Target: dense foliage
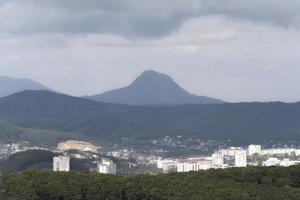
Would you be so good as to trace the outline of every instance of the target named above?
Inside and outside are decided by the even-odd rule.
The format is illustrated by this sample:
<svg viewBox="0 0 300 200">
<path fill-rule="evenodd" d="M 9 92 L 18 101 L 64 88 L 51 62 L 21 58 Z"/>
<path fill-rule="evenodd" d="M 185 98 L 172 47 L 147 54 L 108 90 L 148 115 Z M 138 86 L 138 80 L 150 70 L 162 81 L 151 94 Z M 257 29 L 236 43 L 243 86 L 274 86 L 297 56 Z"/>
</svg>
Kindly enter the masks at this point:
<svg viewBox="0 0 300 200">
<path fill-rule="evenodd" d="M 38 165 L 43 165 L 42 168 L 46 168 L 51 169 L 52 165 L 53 157 L 58 155 L 54 153 L 49 151 L 41 150 L 30 150 L 28 151 L 20 152 L 12 155 L 5 160 L 1 160 L 0 165 L 0 171 L 3 172 L 17 172 L 31 168 Z"/>
<path fill-rule="evenodd" d="M 162 200 L 166 199 L 175 200 L 251 200 L 300 200 L 300 166 L 287 168 L 240 168 L 221 170 L 212 170 L 199 172 L 176 174 L 170 174 L 153 176 L 149 175 L 143 175 L 132 177 L 123 177 L 109 176 L 91 173 L 82 173 L 78 172 L 64 173 L 55 173 L 48 171 L 29 171 L 17 174 L 6 174 L 2 177 L 4 185 L 2 192 L 2 199 L 35 200 L 122 200 Z"/>
<path fill-rule="evenodd" d="M 13 154 L 6 159 L 4 160 L 0 160 L 0 172 L 18 172 L 30 169 L 48 169 L 52 170 L 53 158 L 55 156 L 57 156 L 61 154 L 50 152 L 52 151 L 40 150 L 27 150 L 29 151 L 20 152 Z M 73 170 L 77 170 L 88 171 L 88 165 L 92 162 L 89 160 L 71 158 L 71 169 Z"/>
<path fill-rule="evenodd" d="M 15 127 L 0 123 L 0 142 L 5 143 L 9 143 L 13 142 L 18 141 L 20 140 L 21 132 L 21 130 L 20 130 Z"/>
<path fill-rule="evenodd" d="M 300 103 L 287 104 L 283 103 L 239 103 L 233 104 L 199 105 L 159 106 L 131 106 L 102 103 L 80 98 L 43 91 L 26 91 L 4 98 L 0 98 L 0 120 L 13 124 L 20 127 L 76 132 L 99 139 L 119 140 L 123 137 L 143 139 L 163 137 L 167 135 L 174 136 L 178 135 L 191 136 L 195 136 L 199 138 L 218 139 L 234 139 L 238 143 L 261 142 L 265 140 L 296 140 L 300 141 Z"/>
</svg>

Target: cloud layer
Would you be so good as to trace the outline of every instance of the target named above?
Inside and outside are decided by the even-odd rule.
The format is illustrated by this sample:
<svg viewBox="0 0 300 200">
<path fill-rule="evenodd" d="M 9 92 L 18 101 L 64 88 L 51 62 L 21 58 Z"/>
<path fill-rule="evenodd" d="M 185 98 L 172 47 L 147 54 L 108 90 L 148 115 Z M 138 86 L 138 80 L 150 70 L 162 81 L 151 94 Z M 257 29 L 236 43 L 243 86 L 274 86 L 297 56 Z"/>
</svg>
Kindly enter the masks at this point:
<svg viewBox="0 0 300 200">
<path fill-rule="evenodd" d="M 120 35 L 130 38 L 137 37 L 159 37 L 167 35 L 175 31 L 188 19 L 201 16 L 214 15 L 221 15 L 234 20 L 246 20 L 261 23 L 267 23 L 289 27 L 299 27 L 300 11 L 300 1 L 296 0 L 254 0 L 250 1 L 246 0 L 187 0 L 183 1 L 179 0 L 149 0 L 145 1 L 137 0 L 39 0 L 0 0 L 0 31 L 11 33 L 69 33 L 73 34 L 100 33 Z"/>
<path fill-rule="evenodd" d="M 300 49 L 300 28 L 299 19 L 300 1 L 296 0 L 194 0 L 72 0 L 0 0 L 0 75 L 33 79 L 43 83 L 52 89 L 74 95 L 89 95 L 124 86 L 129 83 L 144 70 L 153 69 L 170 75 L 185 88 L 195 94 L 219 98 L 229 101 L 300 101 L 299 65 Z"/>
</svg>

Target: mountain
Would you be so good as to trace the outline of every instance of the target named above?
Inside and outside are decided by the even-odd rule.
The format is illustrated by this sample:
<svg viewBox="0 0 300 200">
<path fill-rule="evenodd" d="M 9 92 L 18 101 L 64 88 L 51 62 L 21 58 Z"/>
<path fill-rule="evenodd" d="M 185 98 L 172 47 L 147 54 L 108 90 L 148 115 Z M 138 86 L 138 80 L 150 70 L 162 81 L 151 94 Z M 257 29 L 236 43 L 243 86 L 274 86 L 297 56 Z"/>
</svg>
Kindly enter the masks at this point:
<svg viewBox="0 0 300 200">
<path fill-rule="evenodd" d="M 135 139 L 141 139 L 160 138 L 167 135 L 172 136 L 178 135 L 208 139 L 230 139 L 239 143 L 259 142 L 272 140 L 285 141 L 300 141 L 300 103 L 292 103 L 290 104 L 277 102 L 265 103 L 250 103 L 198 104 L 190 104 L 171 106 L 138 106 L 122 105 L 98 102 L 91 100 L 45 91 L 24 91 L 0 99 L 0 121 L 14 126 L 26 128 L 43 129 L 68 132 L 75 132 L 96 139 L 115 141 L 119 140 L 123 137 Z"/>
<path fill-rule="evenodd" d="M 166 75 L 152 71 L 145 71 L 130 85 L 126 87 L 106 92 L 98 95 L 86 97 L 97 101 L 113 103 L 135 105 L 159 105 L 168 104 L 172 105 L 185 104 L 211 104 L 224 103 L 223 101 L 216 99 L 203 96 L 196 96 L 189 93 L 178 85 L 172 78 Z"/>
<path fill-rule="evenodd" d="M 49 90 L 47 87 L 41 84 L 31 80 L 27 79 L 19 79 L 7 77 L 2 77 L 4 76 L 0 77 L 0 97 L 8 96 L 9 95 L 14 93 L 19 92 L 26 90 Z"/>
</svg>

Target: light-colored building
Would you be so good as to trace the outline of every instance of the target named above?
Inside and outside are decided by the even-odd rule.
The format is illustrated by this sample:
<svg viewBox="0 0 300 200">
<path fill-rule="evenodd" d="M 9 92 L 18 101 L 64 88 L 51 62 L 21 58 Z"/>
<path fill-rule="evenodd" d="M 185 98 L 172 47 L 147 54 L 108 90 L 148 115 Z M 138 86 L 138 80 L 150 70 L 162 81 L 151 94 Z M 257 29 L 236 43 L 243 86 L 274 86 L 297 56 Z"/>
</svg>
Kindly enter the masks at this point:
<svg viewBox="0 0 300 200">
<path fill-rule="evenodd" d="M 246 167 L 247 165 L 247 154 L 246 150 L 239 149 L 235 151 L 235 167 Z"/>
<path fill-rule="evenodd" d="M 177 171 L 177 160 L 169 159 L 158 159 L 157 164 L 157 168 L 161 169 L 164 172 L 170 172 Z"/>
<path fill-rule="evenodd" d="M 261 147 L 261 145 L 255 145 L 251 144 L 253 145 L 249 145 L 248 150 L 248 155 L 253 156 L 251 155 L 258 154 L 260 155 L 262 150 Z"/>
<path fill-rule="evenodd" d="M 57 156 L 59 157 L 54 157 L 53 160 L 53 171 L 58 172 L 69 172 L 70 170 L 70 157 L 66 156 Z"/>
<path fill-rule="evenodd" d="M 102 159 L 100 163 L 98 163 L 97 168 L 98 172 L 104 174 L 109 174 L 116 175 L 116 165 L 112 160 L 108 159 L 104 158 L 106 159 Z"/>
<path fill-rule="evenodd" d="M 214 152 L 216 153 L 212 154 L 212 165 L 216 166 L 220 166 L 224 165 L 224 157 L 221 152 L 217 151 L 219 152 Z"/>
<path fill-rule="evenodd" d="M 182 160 L 178 161 L 177 168 L 177 172 L 187 172 L 203 170 L 207 170 L 211 168 L 212 168 L 212 160 L 207 158 L 199 158 L 197 159 L 190 159 Z"/>
<path fill-rule="evenodd" d="M 220 149 L 219 151 L 223 156 L 224 158 L 224 156 L 229 157 L 235 157 L 236 151 L 243 149 L 240 147 L 230 147 L 227 149 Z"/>
<path fill-rule="evenodd" d="M 268 166 L 266 167 L 271 166 L 279 166 L 280 164 L 280 160 L 277 158 L 271 157 L 267 160 L 262 162 L 262 166 Z"/>
<path fill-rule="evenodd" d="M 284 167 L 288 167 L 292 166 L 296 164 L 295 161 L 293 161 L 287 158 L 286 158 L 282 160 L 281 160 L 279 164 L 279 165 Z"/>
<path fill-rule="evenodd" d="M 297 152 L 297 149 L 291 148 L 274 148 L 270 149 L 265 149 L 261 151 L 261 154 L 264 155 L 279 155 L 286 154 L 291 155 L 293 153 L 297 154 L 298 150 Z"/>
</svg>

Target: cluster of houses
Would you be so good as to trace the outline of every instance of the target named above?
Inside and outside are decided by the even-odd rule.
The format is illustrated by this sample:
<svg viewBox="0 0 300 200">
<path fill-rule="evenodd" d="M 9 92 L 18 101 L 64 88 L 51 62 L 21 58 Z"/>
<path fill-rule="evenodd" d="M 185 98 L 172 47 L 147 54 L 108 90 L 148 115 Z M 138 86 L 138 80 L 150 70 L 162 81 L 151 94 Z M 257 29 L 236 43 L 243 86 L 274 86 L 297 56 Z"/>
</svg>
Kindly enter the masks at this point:
<svg viewBox="0 0 300 200">
<path fill-rule="evenodd" d="M 95 146 L 87 142 L 71 140 L 69 141 L 63 142 L 58 144 L 57 149 L 61 152 L 69 151 L 72 150 L 76 150 L 82 152 L 87 152 L 98 153 L 98 148 Z M 115 163 L 110 159 L 106 158 L 102 158 L 98 163 L 97 161 L 97 172 L 103 174 L 109 174 L 116 175 L 117 171 L 116 163 Z M 58 172 L 69 172 L 71 168 L 71 166 L 70 157 L 65 155 L 66 156 L 58 156 L 53 158 L 53 171 Z M 79 154 L 75 154 L 75 157 L 80 159 L 82 156 Z"/>
<path fill-rule="evenodd" d="M 192 158 L 163 159 L 159 158 L 156 162 L 157 167 L 166 173 L 171 172 L 186 172 L 212 169 L 223 169 L 231 167 L 263 166 L 282 166 L 286 167 L 300 164 L 300 160 L 297 160 L 298 155 L 300 158 L 300 149 L 292 148 L 280 148 L 262 149 L 261 145 L 250 145 L 246 148 L 238 147 L 233 147 L 217 150 L 211 156 L 190 157 Z M 59 150 L 64 151 L 72 149 L 76 149 L 82 151 L 91 151 L 96 152 L 96 148 L 88 143 L 73 141 L 67 141 L 69 142 L 59 144 Z M 103 158 L 98 162 L 97 160 L 97 172 L 104 174 L 116 174 L 116 165 L 111 159 Z M 70 157 L 66 156 L 53 157 L 53 171 L 63 171 L 67 172 L 70 171 Z M 113 157 L 119 157 L 122 155 L 118 152 L 112 154 Z M 128 151 L 122 153 L 128 157 Z"/>
<path fill-rule="evenodd" d="M 220 149 L 214 152 L 211 156 L 201 157 L 197 157 L 182 159 L 159 159 L 156 166 L 164 172 L 186 172 L 203 170 L 212 169 L 210 168 L 218 169 L 222 169 L 232 167 L 236 167 L 259 166 L 257 165 L 266 166 L 282 166 L 286 167 L 294 165 L 300 164 L 300 160 L 292 160 L 289 158 L 293 155 L 296 156 L 300 156 L 300 149 L 290 148 L 282 148 L 262 149 L 261 145 L 249 145 L 247 149 L 240 147 L 232 147 L 225 149 Z M 261 162 L 254 159 L 256 154 L 258 158 L 264 156 L 266 159 Z M 281 159 L 275 157 L 279 155 L 285 158 Z"/>
</svg>

